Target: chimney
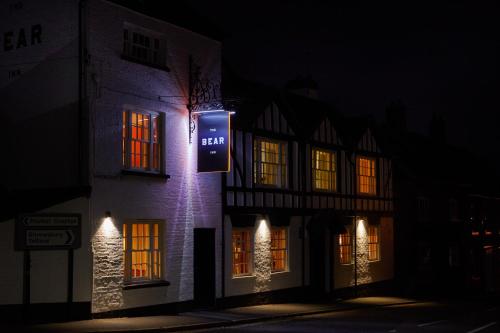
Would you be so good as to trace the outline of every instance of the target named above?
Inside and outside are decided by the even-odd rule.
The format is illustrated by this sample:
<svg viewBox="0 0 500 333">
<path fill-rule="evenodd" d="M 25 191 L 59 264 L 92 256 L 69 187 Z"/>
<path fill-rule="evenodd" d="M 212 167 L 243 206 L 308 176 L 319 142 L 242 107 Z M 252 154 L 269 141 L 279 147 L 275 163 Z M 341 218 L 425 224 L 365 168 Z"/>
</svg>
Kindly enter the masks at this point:
<svg viewBox="0 0 500 333">
<path fill-rule="evenodd" d="M 445 121 L 442 115 L 433 112 L 429 127 L 429 134 L 432 141 L 439 144 L 445 144 L 446 142 L 446 132 Z"/>
<path fill-rule="evenodd" d="M 304 76 L 299 75 L 294 79 L 290 81 L 286 84 L 286 88 L 289 92 L 306 97 L 317 100 L 319 99 L 318 85 L 316 81 L 314 81 L 310 75 Z"/>
<path fill-rule="evenodd" d="M 386 109 L 386 120 L 387 124 L 392 131 L 397 133 L 401 133 L 406 132 L 407 127 L 406 110 L 404 104 L 400 101 L 395 101 L 390 104 Z"/>
</svg>

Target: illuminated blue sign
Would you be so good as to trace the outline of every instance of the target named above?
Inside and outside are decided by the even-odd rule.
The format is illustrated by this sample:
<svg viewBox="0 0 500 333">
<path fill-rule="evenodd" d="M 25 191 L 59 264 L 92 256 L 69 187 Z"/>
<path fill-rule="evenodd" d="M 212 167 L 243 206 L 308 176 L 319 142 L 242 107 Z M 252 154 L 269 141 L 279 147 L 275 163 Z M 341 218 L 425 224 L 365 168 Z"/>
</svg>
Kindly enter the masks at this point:
<svg viewBox="0 0 500 333">
<path fill-rule="evenodd" d="M 230 116 L 229 112 L 223 111 L 200 113 L 198 120 L 198 172 L 228 172 L 230 168 L 229 166 L 230 132 Z"/>
</svg>

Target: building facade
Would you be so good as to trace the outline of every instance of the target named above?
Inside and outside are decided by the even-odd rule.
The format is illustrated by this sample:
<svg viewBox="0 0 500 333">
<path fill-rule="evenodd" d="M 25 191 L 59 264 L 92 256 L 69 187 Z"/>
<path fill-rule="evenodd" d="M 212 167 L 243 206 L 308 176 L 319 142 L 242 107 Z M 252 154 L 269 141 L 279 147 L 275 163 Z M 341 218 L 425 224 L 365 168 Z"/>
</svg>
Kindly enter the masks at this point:
<svg viewBox="0 0 500 333">
<path fill-rule="evenodd" d="M 31 201 L 38 202 L 55 192 L 63 192 L 58 199 L 42 207 L 19 206 L 2 224 L 2 260 L 9 263 L 10 270 L 2 270 L 0 305 L 13 307 L 30 304 L 34 314 L 50 305 L 64 309 L 71 302 L 75 313 L 105 314 L 125 310 L 171 304 L 179 306 L 193 301 L 193 263 L 195 234 L 197 229 L 210 230 L 211 246 L 220 248 L 220 195 L 220 174 L 196 173 L 196 144 L 190 143 L 190 123 L 188 114 L 190 75 L 190 59 L 199 66 L 201 78 L 220 83 L 220 41 L 166 22 L 161 16 L 148 15 L 115 2 L 96 1 L 26 1 L 1 11 L 5 46 L 1 56 L 6 69 L 2 79 L 1 95 L 6 101 L 3 116 L 10 125 L 7 136 L 14 163 L 3 174 L 2 185 L 10 195 L 34 188 L 44 189 Z M 81 247 L 69 250 L 14 250 L 15 217 L 34 213 L 48 216 L 74 214 L 81 218 L 81 229 L 74 231 L 81 240 Z M 214 275 L 210 288 L 220 297 L 221 291 Z M 214 260 L 214 274 L 219 271 L 220 261 Z"/>
<path fill-rule="evenodd" d="M 335 115 L 331 107 L 314 99 L 291 93 L 279 93 L 242 83 L 243 101 L 234 117 L 232 137 L 231 171 L 223 180 L 225 265 L 224 296 L 251 295 L 267 298 L 276 295 L 280 298 L 302 288 L 310 295 L 338 294 L 353 287 L 391 280 L 393 276 L 393 206 L 391 160 L 381 152 L 368 126 L 357 124 L 357 131 L 346 129 L 353 126 Z M 345 140 L 336 130 L 337 126 L 345 130 Z"/>
<path fill-rule="evenodd" d="M 178 23 L 175 16 L 163 16 L 164 5 L 145 6 L 146 2 L 93 0 L 25 1 L 5 5 L 1 19 L 2 38 L 0 95 L 5 112 L 0 113 L 7 130 L 0 132 L 11 162 L 2 164 L 1 192 L 6 206 L 1 212 L 0 235 L 0 259 L 10 268 L 0 270 L 0 305 L 6 317 L 23 309 L 26 316 L 42 318 L 54 313 L 66 318 L 147 313 L 223 303 L 266 301 L 268 295 L 326 294 L 393 279 L 393 207 L 391 161 L 378 145 L 369 126 L 336 116 L 332 108 L 313 99 L 262 89 L 232 109 L 236 113 L 231 116 L 229 172 L 219 173 L 198 172 L 200 121 L 203 117 L 197 101 L 223 103 L 209 92 L 216 91 L 221 81 L 221 43 L 209 33 Z"/>
</svg>

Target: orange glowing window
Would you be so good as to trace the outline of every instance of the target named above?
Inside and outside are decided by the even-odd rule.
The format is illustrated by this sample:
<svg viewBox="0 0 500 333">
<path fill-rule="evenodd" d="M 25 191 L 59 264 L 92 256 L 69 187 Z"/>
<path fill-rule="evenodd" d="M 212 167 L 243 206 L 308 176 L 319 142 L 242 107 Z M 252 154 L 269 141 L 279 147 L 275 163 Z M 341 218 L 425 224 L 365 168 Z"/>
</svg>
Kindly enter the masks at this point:
<svg viewBox="0 0 500 333">
<path fill-rule="evenodd" d="M 254 184 L 267 185 L 278 187 L 287 187 L 287 164 L 286 143 L 272 140 L 259 138 L 254 140 Z"/>
<path fill-rule="evenodd" d="M 159 172 L 161 167 L 161 128 L 160 115 L 152 112 L 139 112 L 128 110 L 124 110 L 122 116 L 122 166 L 126 169 L 133 169 L 146 171 Z"/>
<path fill-rule="evenodd" d="M 271 237 L 271 242 L 272 264 L 272 272 L 286 271 L 287 267 L 288 248 L 287 247 L 287 228 L 272 228 Z"/>
<path fill-rule="evenodd" d="M 376 195 L 376 172 L 375 159 L 371 158 L 363 157 L 357 157 L 357 165 L 358 187 L 358 193 L 362 194 L 371 195 Z"/>
<path fill-rule="evenodd" d="M 317 190 L 336 191 L 336 157 L 335 153 L 327 150 L 315 149 L 312 150 L 312 163 L 313 185 L 314 189 Z"/>
<path fill-rule="evenodd" d="M 142 220 L 137 223 L 125 223 L 123 226 L 123 237 L 124 267 L 125 269 L 124 274 L 126 282 L 157 280 L 161 279 L 162 273 L 161 255 L 162 257 L 160 230 L 160 221 L 146 221 Z"/>
<path fill-rule="evenodd" d="M 344 265 L 348 265 L 352 264 L 353 256 L 353 252 L 352 237 L 350 231 L 346 229 L 344 232 L 338 235 L 339 255 L 339 260 L 340 264 Z"/>
<path fill-rule="evenodd" d="M 233 276 L 238 276 L 247 275 L 251 274 L 252 264 L 251 266 L 252 255 L 250 237 L 250 231 L 246 230 L 238 229 L 234 229 L 232 232 L 232 252 Z"/>
<path fill-rule="evenodd" d="M 368 260 L 371 261 L 376 261 L 380 260 L 380 247 L 379 230 L 379 226 L 377 225 L 369 225 L 367 231 L 368 253 Z"/>
</svg>

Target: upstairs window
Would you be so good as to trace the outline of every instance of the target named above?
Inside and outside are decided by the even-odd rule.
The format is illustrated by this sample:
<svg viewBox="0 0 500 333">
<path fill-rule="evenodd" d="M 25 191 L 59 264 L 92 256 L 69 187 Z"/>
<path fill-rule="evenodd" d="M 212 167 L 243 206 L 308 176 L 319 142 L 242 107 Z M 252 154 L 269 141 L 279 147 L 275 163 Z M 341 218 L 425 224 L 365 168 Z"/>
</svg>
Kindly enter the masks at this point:
<svg viewBox="0 0 500 333">
<path fill-rule="evenodd" d="M 287 144 L 282 142 L 262 138 L 254 139 L 254 184 L 266 185 L 283 188 L 287 186 Z"/>
<path fill-rule="evenodd" d="M 379 225 L 368 225 L 367 233 L 368 249 L 368 260 L 371 261 L 379 261 L 380 259 L 380 229 Z"/>
<path fill-rule="evenodd" d="M 160 280 L 162 276 L 162 267 L 161 262 L 162 258 L 161 241 L 161 226 L 159 221 L 151 221 L 139 220 L 123 224 L 123 241 L 125 282 L 136 282 L 156 280 Z"/>
<path fill-rule="evenodd" d="M 161 169 L 161 144 L 162 140 L 161 135 L 161 126 L 160 115 L 154 112 L 131 110 L 124 110 L 122 114 L 122 165 L 124 169 L 127 169 L 159 173 Z"/>
<path fill-rule="evenodd" d="M 151 31 L 128 24 L 125 24 L 123 31 L 123 58 L 148 65 L 152 65 L 156 67 L 162 67 L 166 68 L 166 43 L 162 35 Z"/>
<path fill-rule="evenodd" d="M 430 199 L 427 197 L 417 197 L 417 220 L 420 222 L 428 222 L 430 219 Z"/>
<path fill-rule="evenodd" d="M 339 255 L 339 260 L 340 264 L 344 265 L 348 265 L 352 264 L 353 258 L 353 248 L 352 237 L 350 232 L 346 227 L 345 231 L 338 235 Z"/>
<path fill-rule="evenodd" d="M 326 150 L 316 149 L 316 148 L 312 150 L 312 164 L 313 186 L 314 190 L 336 191 L 337 184 L 336 177 L 336 153 Z"/>
<path fill-rule="evenodd" d="M 357 157 L 357 167 L 358 189 L 358 193 L 366 195 L 376 195 L 376 188 L 377 184 L 376 179 L 376 164 L 375 159 L 366 157 Z"/>
<path fill-rule="evenodd" d="M 243 276 L 252 274 L 252 266 L 251 264 L 252 256 L 250 236 L 250 231 L 242 229 L 233 229 L 232 234 L 232 260 L 233 268 L 232 270 L 233 276 Z"/>
<path fill-rule="evenodd" d="M 286 271 L 287 267 L 288 249 L 287 229 L 283 227 L 281 228 L 272 228 L 271 235 L 271 242 L 272 264 L 272 272 Z"/>
</svg>

